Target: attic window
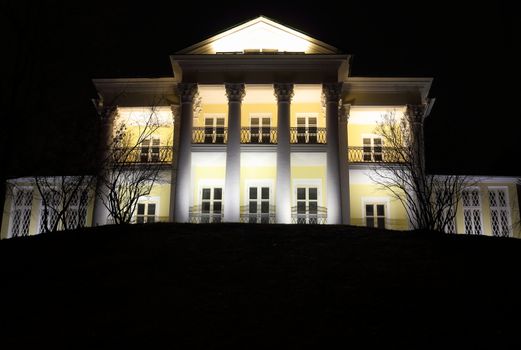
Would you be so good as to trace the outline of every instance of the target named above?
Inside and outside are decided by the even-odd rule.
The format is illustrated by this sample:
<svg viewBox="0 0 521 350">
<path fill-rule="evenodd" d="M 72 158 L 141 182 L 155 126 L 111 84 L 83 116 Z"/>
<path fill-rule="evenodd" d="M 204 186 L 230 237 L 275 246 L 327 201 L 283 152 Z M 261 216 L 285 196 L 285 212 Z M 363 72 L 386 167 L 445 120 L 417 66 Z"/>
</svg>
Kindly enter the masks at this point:
<svg viewBox="0 0 521 350">
<path fill-rule="evenodd" d="M 278 49 L 269 49 L 265 48 L 261 49 L 255 49 L 251 48 L 253 49 L 245 49 L 243 50 L 244 54 L 273 54 L 278 52 Z"/>
</svg>

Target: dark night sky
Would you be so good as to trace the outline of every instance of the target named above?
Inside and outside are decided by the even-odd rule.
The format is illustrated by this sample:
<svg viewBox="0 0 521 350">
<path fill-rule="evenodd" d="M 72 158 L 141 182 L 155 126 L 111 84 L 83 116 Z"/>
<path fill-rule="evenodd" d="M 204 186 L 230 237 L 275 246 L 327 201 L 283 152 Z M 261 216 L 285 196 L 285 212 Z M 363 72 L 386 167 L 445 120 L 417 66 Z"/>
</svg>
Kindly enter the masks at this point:
<svg viewBox="0 0 521 350">
<path fill-rule="evenodd" d="M 431 76 L 435 78 L 430 97 L 436 97 L 435 106 L 426 124 L 428 166 L 433 172 L 502 175 L 518 175 L 520 116 L 519 100 L 521 71 L 519 65 L 520 28 L 513 7 L 497 1 L 484 5 L 462 6 L 388 1 L 378 4 L 372 1 L 344 1 L 345 9 L 336 9 L 333 2 L 315 2 L 309 5 L 296 5 L 262 2 L 215 3 L 216 8 L 206 8 L 199 2 L 192 3 L 172 1 L 168 4 L 150 1 L 133 4 L 129 2 L 104 4 L 90 1 L 85 3 L 50 1 L 45 5 L 26 4 L 15 1 L 0 10 L 2 18 L 0 30 L 6 34 L 7 64 L 3 65 L 4 106 L 14 106 L 3 110 L 2 150 L 10 149 L 2 155 L 6 174 L 24 175 L 36 168 L 62 166 L 76 154 L 86 155 L 97 120 L 89 100 L 95 94 L 90 79 L 97 77 L 131 77 L 166 76 L 171 74 L 168 55 L 241 22 L 254 18 L 261 14 L 300 30 L 354 55 L 352 76 Z M 37 158 L 40 162 L 26 161 Z"/>
</svg>

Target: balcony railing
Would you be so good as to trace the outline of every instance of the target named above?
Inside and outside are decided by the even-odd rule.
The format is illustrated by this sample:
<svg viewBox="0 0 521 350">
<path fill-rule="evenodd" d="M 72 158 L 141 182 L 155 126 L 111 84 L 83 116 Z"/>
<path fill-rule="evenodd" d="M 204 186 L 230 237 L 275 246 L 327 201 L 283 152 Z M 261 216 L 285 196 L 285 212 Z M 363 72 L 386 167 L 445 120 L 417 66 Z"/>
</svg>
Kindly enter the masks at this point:
<svg viewBox="0 0 521 350">
<path fill-rule="evenodd" d="M 246 144 L 277 144 L 277 128 L 242 127 L 241 130 L 241 143 Z"/>
<path fill-rule="evenodd" d="M 192 143 L 199 144 L 227 144 L 227 128 L 223 127 L 194 127 L 192 130 Z"/>
<path fill-rule="evenodd" d="M 193 206 L 189 208 L 189 223 L 219 223 L 223 222 L 223 212 L 221 207 L 221 212 L 204 212 L 201 206 L 197 205 L 198 206 Z"/>
<path fill-rule="evenodd" d="M 134 164 L 154 164 L 163 163 L 167 164 L 172 162 L 173 150 L 173 146 L 150 146 L 146 147 L 139 147 L 117 148 L 114 149 L 113 154 L 114 158 L 117 163 Z"/>
<path fill-rule="evenodd" d="M 275 223 L 275 206 L 270 204 L 269 208 L 269 212 L 265 213 L 260 212 L 262 207 L 258 206 L 256 211 L 252 211 L 249 205 L 244 205 L 246 206 L 241 206 L 240 223 L 252 223 L 267 224 L 271 224 Z"/>
<path fill-rule="evenodd" d="M 327 224 L 327 208 L 318 206 L 318 207 L 313 206 L 308 206 L 304 208 L 298 208 L 296 205 L 291 208 L 292 212 L 291 216 L 292 220 L 292 223 L 299 224 Z"/>
<path fill-rule="evenodd" d="M 352 163 L 379 163 L 383 162 L 388 163 L 402 163 L 405 161 L 398 149 L 391 147 L 375 147 L 353 146 L 348 146 L 348 161 Z"/>
<path fill-rule="evenodd" d="M 326 144 L 327 140 L 326 128 L 306 127 L 291 127 L 290 130 L 290 143 L 295 144 Z"/>
</svg>

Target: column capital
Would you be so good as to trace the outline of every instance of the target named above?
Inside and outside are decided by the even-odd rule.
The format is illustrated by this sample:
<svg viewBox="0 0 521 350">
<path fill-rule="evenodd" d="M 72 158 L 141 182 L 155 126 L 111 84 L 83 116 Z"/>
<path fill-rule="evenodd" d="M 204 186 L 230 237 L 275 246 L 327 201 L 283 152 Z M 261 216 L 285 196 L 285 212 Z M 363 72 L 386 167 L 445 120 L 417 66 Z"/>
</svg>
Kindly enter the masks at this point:
<svg viewBox="0 0 521 350">
<path fill-rule="evenodd" d="M 339 121 L 347 123 L 350 115 L 350 112 L 351 104 L 341 104 L 339 107 Z"/>
<path fill-rule="evenodd" d="M 407 104 L 406 106 L 406 110 L 405 115 L 409 123 L 414 124 L 423 124 L 424 120 L 426 116 L 426 106 L 422 104 L 416 105 L 411 104 Z"/>
<path fill-rule="evenodd" d="M 228 102 L 237 102 L 241 103 L 245 95 L 245 87 L 244 83 L 225 83 L 225 87 L 226 93 L 228 100 Z"/>
<path fill-rule="evenodd" d="M 324 95 L 326 103 L 333 102 L 337 102 L 337 104 L 340 99 L 341 95 L 342 84 L 344 83 L 339 82 L 341 83 L 323 83 L 322 86 L 322 94 Z"/>
<path fill-rule="evenodd" d="M 178 92 L 180 96 L 181 103 L 192 103 L 198 91 L 198 87 L 196 83 L 179 83 L 177 86 Z"/>
<path fill-rule="evenodd" d="M 275 83 L 274 86 L 274 94 L 277 99 L 278 102 L 291 102 L 292 99 L 294 95 L 294 85 L 290 83 Z"/>
</svg>

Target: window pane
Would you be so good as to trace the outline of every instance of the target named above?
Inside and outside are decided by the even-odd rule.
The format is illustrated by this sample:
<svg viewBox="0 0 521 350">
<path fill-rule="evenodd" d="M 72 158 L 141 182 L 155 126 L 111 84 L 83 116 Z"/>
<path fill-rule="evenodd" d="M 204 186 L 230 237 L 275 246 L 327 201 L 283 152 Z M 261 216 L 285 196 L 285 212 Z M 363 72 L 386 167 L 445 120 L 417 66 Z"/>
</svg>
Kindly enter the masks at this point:
<svg viewBox="0 0 521 350">
<path fill-rule="evenodd" d="M 213 120 L 212 118 L 209 118 L 205 119 L 205 126 L 213 126 Z"/>
<path fill-rule="evenodd" d="M 380 138 L 374 138 L 373 141 L 375 147 L 377 146 L 381 146 L 382 144 L 382 139 Z"/>
<path fill-rule="evenodd" d="M 306 122 L 305 118 L 297 118 L 297 125 L 300 126 L 305 126 Z"/>
<path fill-rule="evenodd" d="M 366 226 L 369 227 L 374 227 L 374 221 L 372 217 L 367 217 L 366 220 Z"/>
<path fill-rule="evenodd" d="M 304 201 L 301 201 L 297 202 L 297 213 L 300 214 L 305 214 L 306 212 L 306 203 Z"/>
<path fill-rule="evenodd" d="M 137 216 L 136 221 L 136 223 L 144 223 L 144 216 Z"/>
<path fill-rule="evenodd" d="M 149 203 L 148 206 L 148 215 L 155 215 L 156 208 L 156 204 L 152 203 Z"/>
<path fill-rule="evenodd" d="M 317 214 L 317 210 L 318 206 L 316 201 L 310 201 L 309 204 L 309 213 L 312 214 Z"/>
<path fill-rule="evenodd" d="M 317 198 L 317 188 L 309 188 L 309 199 L 312 200 L 316 200 Z"/>
<path fill-rule="evenodd" d="M 316 126 L 317 124 L 317 118 L 313 117 L 311 117 L 307 120 L 309 121 L 309 126 Z"/>
<path fill-rule="evenodd" d="M 202 213 L 209 213 L 210 209 L 210 202 L 207 201 L 202 203 L 201 208 Z"/>
<path fill-rule="evenodd" d="M 145 211 L 145 204 L 141 203 L 138 203 L 137 214 L 140 215 L 144 215 Z"/>
<path fill-rule="evenodd" d="M 297 198 L 298 200 L 302 200 L 306 199 L 306 189 L 304 188 L 297 188 Z"/>
<path fill-rule="evenodd" d="M 263 118 L 262 120 L 262 124 L 265 128 L 266 126 L 269 127 L 271 123 L 271 119 L 269 118 Z"/>
<path fill-rule="evenodd" d="M 216 121 L 216 125 L 219 126 L 224 126 L 225 122 L 225 119 L 223 118 L 217 118 Z"/>
<path fill-rule="evenodd" d="M 385 228 L 385 218 L 377 218 L 377 227 L 380 228 Z"/>
<path fill-rule="evenodd" d="M 385 216 L 384 209 L 384 205 L 379 205 L 381 204 L 377 205 L 377 215 L 380 216 Z"/>
<path fill-rule="evenodd" d="M 215 188 L 214 191 L 214 198 L 215 200 L 219 200 L 222 199 L 222 188 Z"/>
<path fill-rule="evenodd" d="M 269 199 L 269 188 L 267 187 L 262 187 L 261 192 L 262 192 L 261 194 L 261 198 L 264 199 Z"/>
<path fill-rule="evenodd" d="M 218 201 L 217 201 L 213 203 L 213 213 L 221 213 L 222 207 L 222 202 Z"/>
<path fill-rule="evenodd" d="M 267 214 L 268 212 L 269 214 L 269 202 L 267 201 L 263 201 L 261 204 L 261 213 Z"/>
<path fill-rule="evenodd" d="M 259 125 L 259 118 L 251 118 L 251 125 L 254 126 L 254 125 L 257 126 Z"/>
<path fill-rule="evenodd" d="M 255 187 L 250 187 L 249 190 L 249 198 L 252 199 L 257 199 L 257 188 Z"/>
<path fill-rule="evenodd" d="M 366 207 L 366 216 L 372 216 L 370 217 L 374 216 L 374 208 L 372 204 L 366 204 L 365 209 Z"/>
<path fill-rule="evenodd" d="M 370 146 L 371 144 L 371 139 L 369 138 L 363 138 L 363 145 L 366 146 Z"/>
<path fill-rule="evenodd" d="M 210 199 L 211 189 L 207 188 L 204 188 L 202 192 L 202 199 L 204 200 L 208 200 Z"/>
<path fill-rule="evenodd" d="M 257 202 L 253 201 L 250 201 L 249 204 L 249 213 L 257 213 Z"/>
<path fill-rule="evenodd" d="M 149 215 L 148 217 L 147 215 L 147 222 L 150 223 L 154 223 L 155 221 L 155 216 L 153 216 Z"/>
</svg>

